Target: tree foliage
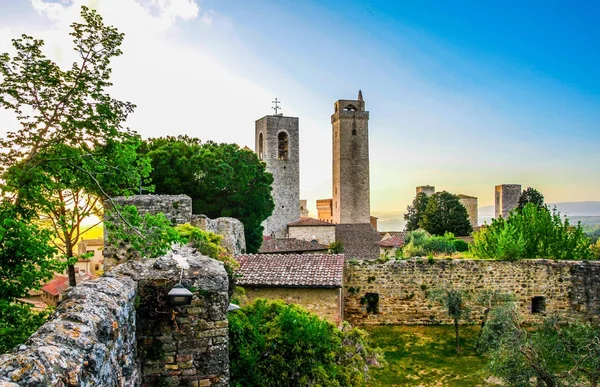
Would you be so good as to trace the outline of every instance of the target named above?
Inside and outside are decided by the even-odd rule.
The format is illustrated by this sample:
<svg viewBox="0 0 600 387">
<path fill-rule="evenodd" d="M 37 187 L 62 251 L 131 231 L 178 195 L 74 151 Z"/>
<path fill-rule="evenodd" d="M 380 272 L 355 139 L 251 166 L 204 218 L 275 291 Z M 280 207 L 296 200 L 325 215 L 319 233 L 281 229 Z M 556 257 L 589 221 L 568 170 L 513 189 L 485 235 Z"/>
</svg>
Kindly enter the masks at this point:
<svg viewBox="0 0 600 387">
<path fill-rule="evenodd" d="M 381 352 L 370 347 L 368 341 L 366 332 L 349 326 L 346 322 L 341 329 L 295 305 L 288 305 L 282 302 L 259 299 L 250 305 L 229 315 L 231 386 L 364 386 L 369 379 L 368 372 L 369 366 L 380 366 L 383 360 Z"/>
<path fill-rule="evenodd" d="M 574 320 L 562 320 L 554 315 L 531 327 L 523 327 L 515 303 L 508 303 L 504 307 L 496 309 L 483 329 L 480 341 L 490 360 L 487 371 L 512 386 L 538 386 L 555 387 L 584 385 L 589 386 L 598 386 L 600 379 L 600 326 L 591 323 Z"/>
<path fill-rule="evenodd" d="M 467 293 L 461 290 L 452 289 L 436 288 L 427 293 L 428 298 L 444 306 L 449 317 L 452 318 L 455 331 L 455 348 L 457 354 L 461 352 L 459 328 L 460 321 L 468 319 L 470 310 L 466 303 L 468 297 Z"/>
<path fill-rule="evenodd" d="M 263 228 L 261 224 L 273 211 L 274 203 L 271 194 L 272 175 L 266 172 L 265 166 L 252 151 L 241 149 L 236 144 L 219 144 L 211 142 L 203 143 L 198 139 L 185 136 L 151 139 L 147 141 L 142 152 L 151 159 L 153 170 L 151 177 L 158 194 L 186 194 L 192 198 L 193 213 L 203 214 L 211 218 L 224 217 L 234 217 L 244 224 L 247 251 L 251 253 L 257 252 L 262 242 Z"/>
<path fill-rule="evenodd" d="M 474 241 L 471 250 L 475 256 L 482 258 L 491 258 L 507 260 L 517 260 L 523 258 L 538 258 L 571 259 L 578 260 L 592 258 L 589 241 L 579 224 L 575 227 L 571 226 L 567 218 L 562 218 L 559 212 L 555 209 L 551 211 L 545 207 L 541 208 L 532 203 L 528 203 L 522 210 L 511 213 L 507 219 L 500 218 L 493 220 L 491 225 L 483 228 L 474 235 Z"/>
<path fill-rule="evenodd" d="M 532 203 L 539 208 L 544 208 L 544 196 L 537 190 L 529 186 L 526 190 L 522 191 L 518 201 L 517 209 L 522 210 L 528 203 Z"/>
<path fill-rule="evenodd" d="M 416 196 L 411 205 L 407 206 L 407 210 L 404 216 L 406 222 L 405 229 L 408 231 L 413 231 L 419 229 L 424 214 L 426 209 L 429 198 L 427 194 L 423 192 L 419 192 Z"/>
<path fill-rule="evenodd" d="M 428 200 L 426 207 L 421 219 L 420 226 L 431 234 L 436 235 L 444 235 L 447 231 L 456 235 L 461 236 L 469 235 L 472 231 L 472 227 L 469 221 L 467 210 L 460 202 L 457 196 L 444 191 L 433 194 Z"/>
<path fill-rule="evenodd" d="M 59 243 L 60 252 L 69 261 L 69 284 L 75 285 L 74 261 L 76 257 L 74 247 L 81 235 L 81 220 L 88 216 L 101 214 L 100 198 L 110 195 L 129 193 L 149 171 L 149 163 L 137 156 L 135 151 L 140 142 L 132 133 L 121 125 L 133 110 L 134 104 L 113 99 L 106 90 L 110 88 L 111 60 L 121 54 L 120 46 L 124 36 L 113 27 L 106 26 L 95 11 L 82 6 L 82 23 L 73 23 L 71 35 L 78 60 L 68 69 L 64 70 L 43 54 L 44 41 L 25 35 L 12 41 L 16 54 L 12 57 L 7 53 L 0 55 L 0 105 L 14 113 L 21 127 L 0 140 L 0 171 L 4 182 L 2 189 L 5 200 L 11 200 L 20 208 L 35 212 L 36 216 L 48 220 Z"/>
</svg>

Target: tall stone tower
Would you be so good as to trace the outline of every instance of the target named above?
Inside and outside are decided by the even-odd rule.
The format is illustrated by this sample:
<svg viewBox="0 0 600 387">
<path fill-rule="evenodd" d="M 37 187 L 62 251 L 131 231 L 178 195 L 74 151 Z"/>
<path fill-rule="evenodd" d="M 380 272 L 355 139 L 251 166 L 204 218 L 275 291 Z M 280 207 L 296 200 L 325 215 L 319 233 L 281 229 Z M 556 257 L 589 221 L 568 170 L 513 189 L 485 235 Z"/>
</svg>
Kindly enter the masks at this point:
<svg viewBox="0 0 600 387">
<path fill-rule="evenodd" d="M 369 112 L 365 111 L 365 103 L 362 97 L 363 92 L 359 91 L 358 100 L 338 100 L 334 105 L 334 112 L 331 116 L 333 143 L 333 223 L 370 223 L 370 188 L 368 128 Z"/>
<path fill-rule="evenodd" d="M 521 185 L 517 184 L 504 184 L 495 186 L 495 218 L 499 218 L 501 216 L 506 219 L 512 210 L 513 210 L 517 207 L 519 198 L 521 193 Z"/>
<path fill-rule="evenodd" d="M 255 124 L 255 150 L 260 160 L 266 162 L 266 170 L 273 174 L 272 194 L 274 199 L 275 207 L 272 215 L 263 222 L 264 236 L 285 237 L 287 232 L 287 224 L 300 219 L 299 192 L 299 121 L 297 117 L 287 117 L 280 115 L 270 115 L 257 120 Z"/>
<path fill-rule="evenodd" d="M 435 194 L 435 187 L 433 186 L 428 185 L 424 186 L 420 186 L 416 187 L 416 194 L 418 194 L 422 192 L 426 194 L 427 196 L 431 196 Z"/>
</svg>

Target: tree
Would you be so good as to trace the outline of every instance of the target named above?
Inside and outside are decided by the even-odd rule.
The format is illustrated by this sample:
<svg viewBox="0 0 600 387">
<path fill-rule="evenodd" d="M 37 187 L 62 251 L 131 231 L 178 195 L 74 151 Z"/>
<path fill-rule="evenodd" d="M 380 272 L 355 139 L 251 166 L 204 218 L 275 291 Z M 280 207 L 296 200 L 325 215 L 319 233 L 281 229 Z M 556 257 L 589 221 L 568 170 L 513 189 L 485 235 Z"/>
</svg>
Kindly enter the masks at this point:
<svg viewBox="0 0 600 387">
<path fill-rule="evenodd" d="M 63 256 L 68 261 L 69 285 L 75 286 L 74 263 L 77 259 L 74 248 L 81 235 L 81 221 L 89 215 L 101 213 L 100 199 L 109 195 L 130 193 L 149 172 L 149 163 L 134 152 L 140 141 L 122 124 L 133 110 L 133 104 L 116 100 L 105 91 L 110 87 L 111 59 L 121 54 L 120 46 L 124 36 L 113 27 L 104 25 L 101 17 L 93 10 L 82 7 L 81 15 L 84 23 L 73 23 L 71 35 L 79 59 L 69 70 L 63 70 L 55 63 L 44 56 L 42 49 L 44 42 L 26 35 L 12 41 L 17 54 L 11 58 L 7 53 L 0 55 L 0 105 L 15 112 L 21 127 L 0 140 L 0 170 L 4 183 L 1 188 L 5 199 L 13 202 L 18 210 L 30 211 L 50 222 Z"/>
<path fill-rule="evenodd" d="M 47 313 L 36 313 L 26 304 L 19 303 L 18 298 L 27 297 L 30 290 L 39 290 L 43 283 L 53 277 L 54 272 L 64 270 L 64 264 L 54 258 L 55 249 L 48 244 L 51 237 L 50 232 L 41 229 L 27 218 L 11 203 L 4 201 L 0 203 L 0 353 L 4 353 L 23 341 L 37 329 L 47 317 Z"/>
<path fill-rule="evenodd" d="M 416 196 L 411 205 L 407 206 L 407 210 L 404 216 L 406 222 L 405 229 L 408 231 L 413 231 L 419 229 L 422 219 L 424 213 L 426 209 L 429 197 L 423 192 L 419 192 Z"/>
<path fill-rule="evenodd" d="M 598 386 L 600 379 L 600 326 L 587 322 L 572 319 L 568 321 L 552 316 L 533 326 L 523 327 L 515 303 L 509 303 L 503 308 L 499 308 L 490 318 L 481 335 L 482 348 L 486 348 L 489 359 L 488 371 L 508 384 L 518 386 L 530 386 L 534 380 L 537 386 L 555 387 L 581 385 Z"/>
<path fill-rule="evenodd" d="M 567 218 L 562 218 L 559 212 L 555 209 L 551 211 L 545 207 L 541 208 L 532 203 L 528 203 L 522 210 L 511 213 L 507 219 L 494 219 L 491 225 L 483 228 L 474 235 L 474 241 L 471 250 L 476 257 L 483 258 L 493 258 L 505 260 L 517 260 L 523 258 L 542 258 L 586 260 L 592 258 L 589 241 L 579 224 L 575 227 L 571 226 Z"/>
<path fill-rule="evenodd" d="M 443 236 L 446 232 L 450 232 L 458 236 L 465 236 L 471 234 L 472 227 L 469 221 L 467 210 L 460 202 L 457 196 L 445 191 L 436 193 L 429 198 L 420 222 L 420 226 L 431 234 Z"/>
<path fill-rule="evenodd" d="M 544 196 L 537 190 L 529 186 L 526 190 L 522 191 L 518 201 L 517 209 L 522 210 L 527 203 L 531 203 L 535 204 L 539 208 L 544 208 Z"/>
<path fill-rule="evenodd" d="M 467 295 L 463 290 L 447 289 L 438 288 L 433 290 L 428 293 L 428 298 L 441 304 L 444 306 L 449 316 L 452 318 L 455 331 L 456 354 L 461 353 L 459 330 L 460 321 L 468 318 L 470 311 L 465 302 Z"/>
<path fill-rule="evenodd" d="M 199 139 L 179 136 L 148 140 L 141 151 L 150 158 L 153 166 L 152 178 L 157 194 L 188 194 L 192 199 L 193 213 L 206 215 L 211 218 L 222 217 L 235 217 L 244 224 L 247 251 L 251 253 L 257 252 L 262 242 L 263 228 L 261 224 L 273 211 L 274 203 L 271 194 L 272 175 L 265 170 L 265 166 L 252 151 L 241 149 L 236 144 L 218 144 L 211 142 L 202 144 Z"/>
<path fill-rule="evenodd" d="M 344 323 L 341 328 L 293 304 L 288 305 L 280 301 L 270 301 L 258 298 L 253 304 L 245 307 L 229 315 L 230 358 L 231 386 L 364 386 L 369 379 L 368 367 L 384 365 L 381 350 L 370 348 L 366 332 Z"/>
</svg>

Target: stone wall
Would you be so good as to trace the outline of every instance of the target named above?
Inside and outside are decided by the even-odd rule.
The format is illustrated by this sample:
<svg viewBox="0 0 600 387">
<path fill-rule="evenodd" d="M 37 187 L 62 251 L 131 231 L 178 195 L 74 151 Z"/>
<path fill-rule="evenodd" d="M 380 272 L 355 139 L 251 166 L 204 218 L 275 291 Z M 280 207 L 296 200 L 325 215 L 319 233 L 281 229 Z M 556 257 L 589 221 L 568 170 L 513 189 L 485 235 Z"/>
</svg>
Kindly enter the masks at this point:
<svg viewBox="0 0 600 387">
<path fill-rule="evenodd" d="M 544 314 L 573 314 L 593 318 L 600 316 L 600 262 L 526 260 L 513 263 L 507 262 L 476 260 L 450 260 L 436 259 L 431 263 L 427 259 L 415 258 L 408 260 L 401 260 L 378 263 L 367 261 L 347 262 L 344 298 L 344 318 L 354 324 L 416 324 L 451 323 L 444 309 L 426 298 L 427 291 L 437 287 L 444 287 L 464 290 L 474 296 L 484 290 L 497 290 L 515 295 L 522 315 L 526 322 L 534 321 Z M 378 294 L 378 313 L 368 313 L 369 297 L 367 293 Z M 532 313 L 532 304 L 534 297 L 543 297 L 545 313 Z M 473 320 L 478 321 L 483 311 L 482 307 L 470 302 Z"/>
<path fill-rule="evenodd" d="M 192 220 L 191 224 L 204 230 L 223 236 L 223 238 L 221 242 L 222 246 L 226 248 L 230 254 L 235 255 L 244 254 L 246 250 L 246 245 L 245 241 L 244 228 L 242 222 L 234 218 L 224 217 L 212 220 L 204 215 L 192 215 Z"/>
<path fill-rule="evenodd" d="M 134 205 L 137 209 L 139 214 L 143 215 L 147 213 L 154 214 L 162 213 L 174 224 L 182 224 L 191 222 L 192 212 L 192 199 L 186 195 L 137 195 L 128 197 L 116 197 L 112 199 L 115 204 L 122 206 Z M 105 203 L 105 208 L 111 208 L 110 203 Z"/>
<path fill-rule="evenodd" d="M 14 349 L 11 353 L 0 356 L 0 386 L 146 386 L 169 385 L 198 386 L 227 386 L 229 378 L 227 313 L 228 299 L 228 278 L 222 263 L 197 254 L 190 248 L 184 248 L 176 253 L 188 262 L 189 268 L 184 270 L 182 283 L 194 293 L 191 306 L 171 306 L 166 303 L 166 294 L 179 280 L 181 271 L 172 257 L 174 253 L 159 259 L 132 260 L 120 265 L 99 279 L 83 283 L 70 289 L 50 319 L 24 344 Z"/>
<path fill-rule="evenodd" d="M 247 303 L 251 303 L 257 298 L 265 298 L 273 300 L 280 300 L 289 303 L 297 304 L 305 308 L 309 311 L 336 324 L 341 323 L 341 289 L 311 288 L 260 288 L 244 287 L 247 299 Z"/>
<path fill-rule="evenodd" d="M 303 240 L 308 241 L 317 240 L 317 242 L 324 245 L 328 245 L 335 241 L 335 225 L 333 224 L 330 226 L 289 226 L 288 228 L 289 238 L 294 238 Z"/>
</svg>

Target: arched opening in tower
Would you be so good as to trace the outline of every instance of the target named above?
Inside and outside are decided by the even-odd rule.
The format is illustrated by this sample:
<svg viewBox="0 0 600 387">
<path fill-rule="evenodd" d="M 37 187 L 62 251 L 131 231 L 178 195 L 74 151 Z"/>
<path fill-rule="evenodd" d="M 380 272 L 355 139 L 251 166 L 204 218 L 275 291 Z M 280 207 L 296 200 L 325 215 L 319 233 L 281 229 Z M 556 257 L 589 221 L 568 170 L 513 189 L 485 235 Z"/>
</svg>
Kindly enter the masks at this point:
<svg viewBox="0 0 600 387">
<path fill-rule="evenodd" d="M 263 134 L 261 133 L 260 132 L 259 137 L 258 152 L 258 156 L 259 160 L 263 161 Z"/>
<path fill-rule="evenodd" d="M 288 160 L 288 137 L 287 133 L 281 131 L 278 135 L 278 159 L 281 160 Z"/>
</svg>

